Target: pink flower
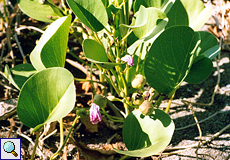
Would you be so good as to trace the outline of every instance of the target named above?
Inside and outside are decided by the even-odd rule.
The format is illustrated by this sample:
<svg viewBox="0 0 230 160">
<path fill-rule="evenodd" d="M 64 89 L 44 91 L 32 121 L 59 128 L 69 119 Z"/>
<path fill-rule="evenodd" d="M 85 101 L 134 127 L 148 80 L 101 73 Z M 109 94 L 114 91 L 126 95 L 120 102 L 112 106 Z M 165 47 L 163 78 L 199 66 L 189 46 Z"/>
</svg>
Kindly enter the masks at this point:
<svg viewBox="0 0 230 160">
<path fill-rule="evenodd" d="M 127 64 L 130 66 L 133 66 L 134 64 L 133 58 L 129 55 L 126 55 L 120 59 L 123 61 L 128 63 Z"/>
<path fill-rule="evenodd" d="M 90 111 L 90 121 L 94 124 L 96 124 L 101 121 L 101 113 L 100 115 L 99 108 L 100 110 L 99 106 L 94 103 L 92 103 L 91 107 L 89 111 Z"/>
</svg>

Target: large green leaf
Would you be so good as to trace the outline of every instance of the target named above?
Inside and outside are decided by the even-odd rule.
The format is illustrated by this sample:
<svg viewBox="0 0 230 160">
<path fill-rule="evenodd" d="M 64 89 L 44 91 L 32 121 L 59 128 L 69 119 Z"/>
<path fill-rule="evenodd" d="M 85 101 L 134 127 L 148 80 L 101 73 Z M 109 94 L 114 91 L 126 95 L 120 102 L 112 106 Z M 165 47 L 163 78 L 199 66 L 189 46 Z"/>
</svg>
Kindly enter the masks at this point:
<svg viewBox="0 0 230 160">
<path fill-rule="evenodd" d="M 55 8 L 55 4 L 50 0 L 45 0 L 44 4 L 43 2 L 42 4 L 40 0 L 18 0 L 18 4 L 20 9 L 26 14 L 30 17 L 40 21 L 47 22 L 52 22 L 60 17 L 64 16 L 62 14 L 57 7 L 57 5 Z"/>
<path fill-rule="evenodd" d="M 138 12 L 134 15 L 132 24 L 131 25 L 121 24 L 120 25 L 120 26 L 124 26 L 130 28 L 137 28 L 142 26 L 146 24 L 148 19 L 148 14 L 147 9 L 143 6 L 141 6 Z"/>
<path fill-rule="evenodd" d="M 123 154 L 135 157 L 145 157 L 150 156 L 154 154 L 156 154 L 164 150 L 170 142 L 175 128 L 174 124 L 170 117 L 163 111 L 158 109 L 155 109 L 151 115 L 147 116 L 142 115 L 140 111 L 139 110 L 135 110 L 127 116 L 124 122 L 123 131 L 123 139 L 125 144 L 128 149 L 128 151 L 115 150 L 117 152 L 121 154 Z"/>
<path fill-rule="evenodd" d="M 169 12 L 168 11 L 167 15 L 169 19 L 169 22 L 167 26 L 167 28 L 174 26 L 182 25 L 183 26 L 189 26 L 195 30 L 195 31 L 199 30 L 212 14 L 212 8 L 210 7 L 205 8 L 203 2 L 200 0 L 176 0 L 176 1 Z"/>
<path fill-rule="evenodd" d="M 205 57 L 203 58 L 198 61 L 194 63 L 193 64 L 190 70 L 188 75 L 186 76 L 185 81 L 191 84 L 195 84 L 200 83 L 206 79 L 211 74 L 213 67 L 212 61 L 209 58 Z"/>
<path fill-rule="evenodd" d="M 159 9 L 166 13 L 169 11 L 167 10 L 171 10 L 170 9 L 175 1 L 176 0 L 135 0 L 134 3 L 134 12 L 136 13 L 139 9 L 141 5 L 145 6 L 146 8 L 150 7 L 154 7 Z"/>
<path fill-rule="evenodd" d="M 182 3 L 184 7 L 187 12 L 189 19 L 189 26 L 194 30 L 196 31 L 200 29 L 203 25 L 210 17 L 212 14 L 212 7 L 209 7 L 205 8 L 203 2 L 200 0 L 181 0 Z"/>
<path fill-rule="evenodd" d="M 95 63 L 105 69 L 110 69 L 117 65 L 121 64 L 119 63 L 114 63 L 108 62 L 108 58 L 104 48 L 100 43 L 94 40 L 90 39 L 85 39 L 83 42 L 83 50 L 85 55 L 88 60 Z"/>
<path fill-rule="evenodd" d="M 100 0 L 92 0 L 88 1 L 84 0 L 67 0 L 67 2 L 70 7 L 73 11 L 76 16 L 89 28 L 94 31 L 97 32 L 103 29 L 107 26 L 108 22 L 108 18 L 106 10 L 104 5 L 102 1 Z"/>
<path fill-rule="evenodd" d="M 219 53 L 220 49 L 217 39 L 216 40 L 215 36 L 208 32 L 200 31 L 198 33 L 199 35 L 200 43 L 197 50 L 196 51 L 196 56 L 194 60 L 193 64 L 189 73 L 185 79 L 186 82 L 194 84 L 199 83 L 203 81 L 209 76 L 211 72 L 213 67 L 212 62 L 212 58 L 213 58 Z"/>
<path fill-rule="evenodd" d="M 9 68 L 7 64 L 5 67 L 4 73 L 6 77 L 16 88 L 20 90 L 21 88 L 28 78 L 37 72 L 33 66 L 31 64 L 27 63 L 25 64 L 20 64 L 15 66 L 14 68 L 10 69 Z"/>
<path fill-rule="evenodd" d="M 38 128 L 45 123 L 55 121 L 62 118 L 66 115 L 73 109 L 75 102 L 75 98 L 76 98 L 75 94 L 74 79 L 71 73 L 67 70 L 63 68 L 59 67 L 55 67 L 51 68 L 45 69 L 37 73 L 27 80 L 23 86 L 19 95 L 17 107 L 17 113 L 21 121 L 27 126 L 33 128 Z"/>
<path fill-rule="evenodd" d="M 167 18 L 166 14 L 158 9 L 156 8 L 150 7 L 152 8 L 147 8 L 146 14 L 148 14 L 144 17 L 147 17 L 146 22 L 146 24 L 138 28 L 137 28 L 133 31 L 136 37 L 140 39 L 141 38 L 145 36 L 145 37 L 149 35 L 155 28 L 163 19 Z M 135 19 L 133 19 L 134 23 L 136 22 Z M 141 6 L 140 10 L 142 8 Z M 139 12 L 138 13 L 139 15 Z"/>
<path fill-rule="evenodd" d="M 216 46 L 219 46 L 216 37 L 212 34 L 208 32 L 204 31 L 199 31 L 198 34 L 199 32 L 201 42 L 199 46 L 200 50 L 198 54 L 197 54 L 198 56 L 204 54 L 206 58 L 207 57 L 211 59 L 218 54 L 219 48 L 219 47 L 217 48 Z M 215 53 L 215 55 L 212 54 Z"/>
<path fill-rule="evenodd" d="M 155 40 L 150 49 L 146 59 L 144 71 L 148 84 L 159 92 L 168 95 L 170 95 L 177 89 L 188 73 L 190 69 L 193 62 L 194 56 L 194 52 L 197 47 L 199 43 L 199 34 L 195 33 L 190 27 L 183 26 L 179 26 L 175 27 L 172 27 L 166 30 Z"/>
<path fill-rule="evenodd" d="M 66 52 L 68 39 L 70 22 L 71 22 L 71 16 L 67 16 L 60 18 L 52 23 L 47 29 L 38 42 L 36 46 L 32 52 L 31 51 L 30 59 L 34 67 L 39 71 L 46 68 L 51 67 L 64 67 L 65 63 Z"/>
<path fill-rule="evenodd" d="M 139 39 L 135 42 L 128 48 L 128 52 L 129 54 L 133 54 L 139 44 L 144 43 L 143 49 L 144 50 L 140 51 L 141 47 L 140 46 L 136 52 L 137 57 L 142 52 L 141 59 L 144 59 L 146 54 L 146 48 L 148 45 L 153 43 L 153 42 L 157 37 L 163 30 L 166 25 L 167 25 L 168 19 L 166 16 L 166 14 L 156 8 L 150 7 L 151 8 L 147 8 L 148 18 L 148 19 L 147 23 L 143 26 L 138 28 L 133 31 L 135 37 Z M 132 21 L 135 22 L 135 20 Z"/>
</svg>

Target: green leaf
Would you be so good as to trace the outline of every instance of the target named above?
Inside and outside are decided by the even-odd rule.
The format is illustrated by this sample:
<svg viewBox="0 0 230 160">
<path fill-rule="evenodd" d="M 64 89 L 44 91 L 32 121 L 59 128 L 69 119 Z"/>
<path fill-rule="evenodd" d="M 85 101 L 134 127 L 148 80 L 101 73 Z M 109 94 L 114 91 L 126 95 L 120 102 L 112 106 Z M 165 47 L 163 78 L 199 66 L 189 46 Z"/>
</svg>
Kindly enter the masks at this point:
<svg viewBox="0 0 230 160">
<path fill-rule="evenodd" d="M 63 68 L 59 67 L 54 67 L 52 68 L 45 69 L 35 74 L 29 78 L 23 86 L 19 95 L 17 107 L 17 113 L 21 121 L 27 126 L 31 128 L 38 128 L 42 125 L 48 122 L 52 122 L 64 117 L 73 109 L 75 102 L 76 94 L 75 92 L 74 79 L 71 73 L 67 70 Z"/>
<path fill-rule="evenodd" d="M 142 115 L 140 111 L 139 110 L 135 110 L 127 116 L 124 122 L 123 131 L 123 139 L 125 144 L 128 149 L 128 151 L 123 151 L 114 149 L 116 152 L 130 156 L 137 157 L 147 157 L 160 152 L 164 150 L 170 142 L 175 128 L 174 124 L 170 117 L 163 111 L 158 109 L 155 109 L 151 115 L 147 116 Z"/>
<path fill-rule="evenodd" d="M 212 8 L 210 7 L 205 8 L 203 2 L 200 0 L 176 0 L 176 1 L 170 10 L 167 14 L 168 18 L 169 18 L 169 22 L 166 28 L 168 28 L 174 26 L 180 26 L 178 25 L 185 26 L 189 26 L 195 30 L 195 31 L 199 30 L 212 14 Z"/>
<path fill-rule="evenodd" d="M 141 5 L 142 5 L 147 8 L 149 7 L 153 7 L 157 8 L 161 10 L 166 13 L 168 13 L 164 11 L 166 11 L 170 9 L 175 1 L 176 0 L 135 0 L 134 5 L 134 13 L 136 13 L 139 9 Z"/>
<path fill-rule="evenodd" d="M 110 69 L 117 65 L 118 65 L 122 63 L 114 63 L 108 62 L 108 58 L 104 48 L 100 43 L 94 40 L 90 39 L 85 39 L 83 42 L 83 50 L 85 55 L 88 60 L 95 63 L 105 69 Z"/>
<path fill-rule="evenodd" d="M 110 4 L 107 9 L 113 13 L 114 14 L 115 14 L 120 10 L 122 9 L 117 7 L 116 7 L 112 4 Z"/>
<path fill-rule="evenodd" d="M 30 59 L 34 67 L 39 71 L 46 68 L 53 67 L 64 67 L 65 63 L 66 52 L 68 39 L 70 22 L 71 22 L 71 16 L 67 16 L 60 18 L 51 24 L 47 29 L 38 42 L 36 46 L 32 52 L 31 51 Z"/>
<path fill-rule="evenodd" d="M 139 40 L 138 40 L 131 45 L 128 49 L 128 53 L 131 54 L 133 54 L 139 44 L 144 43 L 143 50 L 141 51 L 140 48 L 141 50 L 140 46 L 136 52 L 137 57 L 141 53 L 141 59 L 144 59 L 146 54 L 146 47 L 151 45 L 157 37 L 163 30 L 166 25 L 167 25 L 168 19 L 166 16 L 167 15 L 158 9 L 151 7 L 152 8 L 147 8 L 148 15 L 148 19 L 147 23 L 143 26 L 139 28 L 138 28 L 133 31 L 136 38 L 139 38 Z"/>
<path fill-rule="evenodd" d="M 102 1 L 100 0 L 92 0 L 88 1 L 84 0 L 67 0 L 67 2 L 70 7 L 73 11 L 76 16 L 89 28 L 94 31 L 97 32 L 103 29 L 107 26 L 108 22 L 108 18 L 106 10 L 104 5 Z"/>
<path fill-rule="evenodd" d="M 187 12 L 189 19 L 189 26 L 194 30 L 196 31 L 200 29 L 203 25 L 210 17 L 212 13 L 212 7 L 209 7 L 205 8 L 203 2 L 200 0 L 181 0 L 182 3 L 184 7 Z"/>
<path fill-rule="evenodd" d="M 7 64 L 5 67 L 4 73 L 6 77 L 16 88 L 20 90 L 21 88 L 28 78 L 37 72 L 33 66 L 31 64 L 27 63 L 25 64 L 20 64 L 15 66 L 14 68 L 10 69 L 9 68 Z"/>
<path fill-rule="evenodd" d="M 198 47 L 195 54 L 196 54 L 196 56 L 193 62 L 193 64 L 191 68 L 189 73 L 185 79 L 185 81 L 189 83 L 196 84 L 201 82 L 205 80 L 211 73 L 213 66 L 212 67 L 212 62 L 211 60 L 219 53 L 220 49 L 217 39 L 216 40 L 215 36 L 208 32 L 200 31 L 196 33 L 200 34 L 199 35 L 199 38 L 201 42 Z"/>
<path fill-rule="evenodd" d="M 190 27 L 182 26 L 178 26 L 176 27 L 172 27 L 166 30 L 155 40 L 150 49 L 148 55 L 146 59 L 144 71 L 145 73 L 146 79 L 150 86 L 157 90 L 158 92 L 163 93 L 167 95 L 170 95 L 177 89 L 188 73 L 191 67 L 194 57 L 194 51 L 199 43 L 199 38 L 197 38 L 199 34 L 196 34 Z"/>
<path fill-rule="evenodd" d="M 167 14 L 167 16 L 169 19 L 169 21 L 166 27 L 167 28 L 175 26 L 189 26 L 189 21 L 188 14 L 186 10 L 180 0 L 176 0 L 176 1 L 172 7 Z"/>
<path fill-rule="evenodd" d="M 215 56 L 217 54 L 218 54 L 219 48 L 215 47 L 218 46 L 218 42 L 215 36 L 212 34 L 208 32 L 204 31 L 199 31 L 198 34 L 199 32 L 201 42 L 199 46 L 200 50 L 198 51 L 200 52 L 196 54 L 198 55 L 202 55 L 203 53 L 206 57 L 210 57 L 212 59 L 211 57 Z M 216 54 L 214 55 L 213 55 L 214 51 Z"/>
<path fill-rule="evenodd" d="M 211 48 L 207 50 L 202 54 L 206 56 L 204 57 L 207 57 L 212 60 L 213 58 L 217 56 L 220 52 L 221 49 L 219 45 L 216 45 Z"/>
<path fill-rule="evenodd" d="M 55 8 L 55 4 L 50 0 L 45 0 L 44 4 L 40 3 L 43 1 L 39 0 L 18 0 L 18 4 L 20 9 L 26 14 L 30 17 L 40 21 L 47 22 L 52 22 L 59 18 L 63 16 L 62 14 L 57 7 L 57 5 Z"/>
<path fill-rule="evenodd" d="M 133 31 L 136 37 L 140 39 L 141 38 L 145 36 L 146 37 L 151 33 L 152 33 L 156 26 L 163 20 L 167 18 L 166 14 L 158 9 L 156 8 L 147 8 L 146 15 L 141 16 L 142 18 L 143 19 L 144 19 L 143 16 L 147 18 L 146 21 L 145 25 L 138 28 Z M 141 6 L 140 10 L 142 8 Z M 136 22 L 135 19 L 134 22 Z M 139 11 L 138 14 L 139 16 Z"/>
<path fill-rule="evenodd" d="M 191 84 L 195 84 L 200 83 L 206 79 L 207 79 L 210 74 L 211 74 L 213 67 L 212 61 L 209 58 L 205 57 L 203 58 L 195 63 L 194 62 L 190 70 L 188 75 L 186 76 L 185 81 Z"/>
<path fill-rule="evenodd" d="M 139 10 L 136 14 L 137 15 L 134 15 L 133 21 L 131 25 L 121 24 L 119 25 L 122 26 L 130 28 L 137 28 L 142 26 L 146 24 L 148 19 L 148 14 L 147 9 L 143 6 L 141 6 Z M 161 16 L 160 14 L 159 16 Z"/>
</svg>

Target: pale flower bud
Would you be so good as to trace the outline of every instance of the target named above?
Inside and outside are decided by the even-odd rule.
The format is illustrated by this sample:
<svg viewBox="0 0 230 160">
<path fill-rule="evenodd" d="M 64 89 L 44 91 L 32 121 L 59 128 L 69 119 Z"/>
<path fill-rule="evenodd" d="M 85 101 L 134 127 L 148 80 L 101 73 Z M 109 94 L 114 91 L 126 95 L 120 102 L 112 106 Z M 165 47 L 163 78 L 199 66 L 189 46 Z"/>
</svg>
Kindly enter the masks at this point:
<svg viewBox="0 0 230 160">
<path fill-rule="evenodd" d="M 110 101 L 115 101 L 117 98 L 116 97 L 111 95 L 112 96 L 107 96 L 106 98 Z"/>
<path fill-rule="evenodd" d="M 144 99 L 141 94 L 137 93 L 133 93 L 132 98 L 132 103 L 137 106 L 141 105 L 143 103 Z"/>
<path fill-rule="evenodd" d="M 146 116 L 146 115 L 150 115 L 154 110 L 154 107 L 152 103 L 148 101 L 144 101 L 140 106 L 139 109 L 142 113 L 142 114 Z"/>
<path fill-rule="evenodd" d="M 146 82 L 146 78 L 142 75 L 140 74 L 136 75 L 135 77 L 131 83 L 132 87 L 137 89 L 143 87 Z"/>
</svg>

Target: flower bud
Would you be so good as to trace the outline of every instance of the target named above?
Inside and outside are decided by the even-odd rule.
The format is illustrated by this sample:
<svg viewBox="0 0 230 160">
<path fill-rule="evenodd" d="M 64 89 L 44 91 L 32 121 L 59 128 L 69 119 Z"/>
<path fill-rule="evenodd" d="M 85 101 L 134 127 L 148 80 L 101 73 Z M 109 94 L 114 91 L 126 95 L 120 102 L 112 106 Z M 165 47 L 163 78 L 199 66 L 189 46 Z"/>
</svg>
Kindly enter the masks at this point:
<svg viewBox="0 0 230 160">
<path fill-rule="evenodd" d="M 107 96 L 106 98 L 110 101 L 115 101 L 117 98 L 116 97 L 111 95 L 112 96 Z"/>
<path fill-rule="evenodd" d="M 148 101 L 144 101 L 140 106 L 139 109 L 142 113 L 142 114 L 146 116 L 147 115 L 151 114 L 154 110 L 154 107 L 152 103 Z"/>
<path fill-rule="evenodd" d="M 96 124 L 102 120 L 101 117 L 101 113 L 100 115 L 99 108 L 100 110 L 99 106 L 94 103 L 92 103 L 92 104 L 89 111 L 90 111 L 90 122 L 91 120 L 92 124 Z"/>
<path fill-rule="evenodd" d="M 120 59 L 125 62 L 130 66 L 133 66 L 134 65 L 134 61 L 132 57 L 133 56 L 127 55 L 126 55 Z"/>
<path fill-rule="evenodd" d="M 141 94 L 137 93 L 133 93 L 132 98 L 132 102 L 133 104 L 138 106 L 142 104 L 144 101 L 144 99 Z"/>
<path fill-rule="evenodd" d="M 143 87 L 146 82 L 146 78 L 142 75 L 140 74 L 136 75 L 135 77 L 131 83 L 132 87 L 137 89 Z"/>
<path fill-rule="evenodd" d="M 148 91 L 144 91 L 143 95 L 144 99 L 144 100 L 148 100 L 149 96 L 150 98 L 150 93 Z"/>
<path fill-rule="evenodd" d="M 107 100 L 105 96 L 98 94 L 99 95 L 95 95 L 93 100 L 93 104 L 94 103 L 99 106 L 101 107 L 105 107 L 106 103 L 107 105 Z"/>
</svg>

